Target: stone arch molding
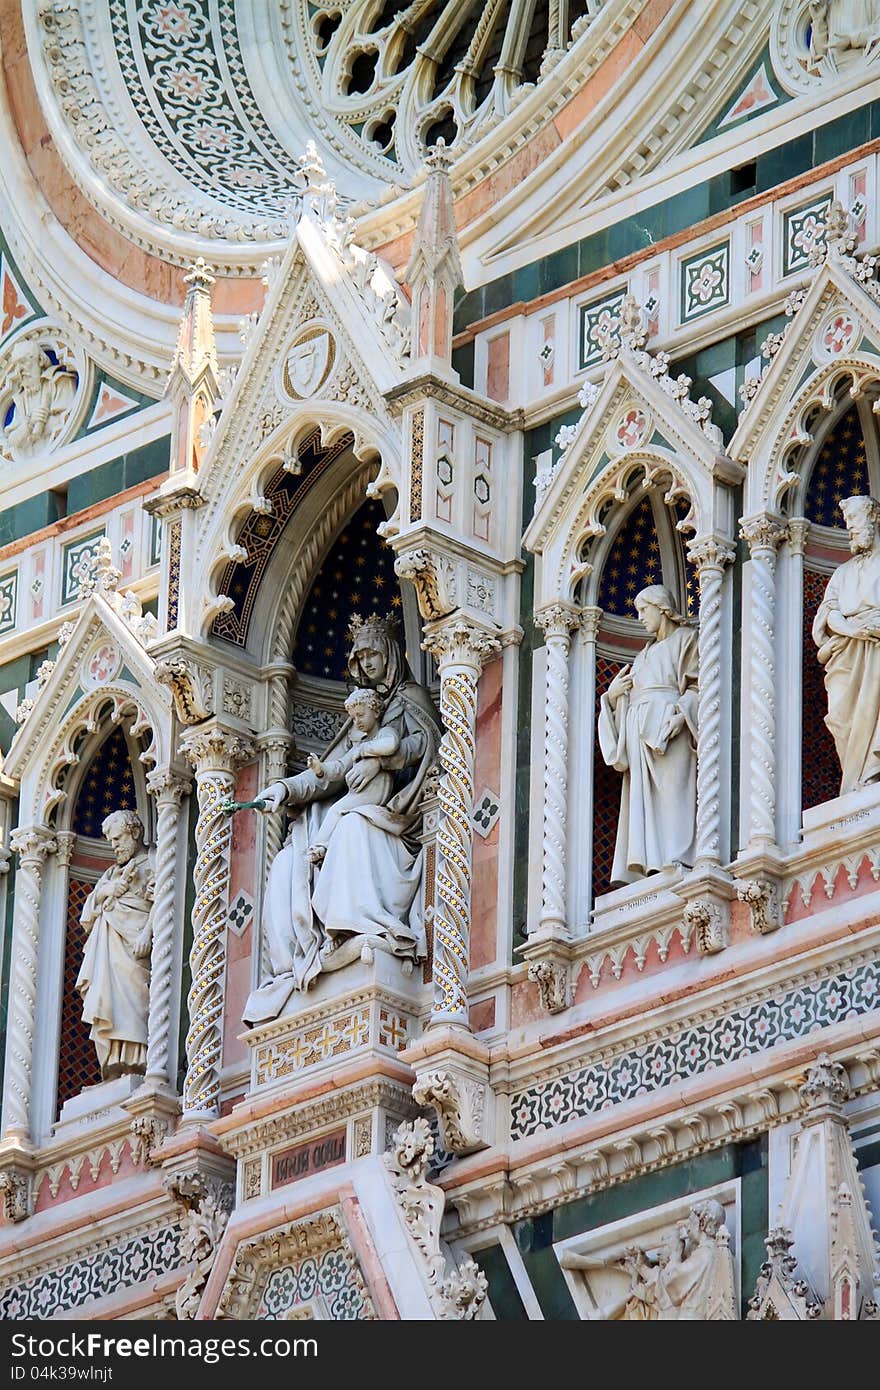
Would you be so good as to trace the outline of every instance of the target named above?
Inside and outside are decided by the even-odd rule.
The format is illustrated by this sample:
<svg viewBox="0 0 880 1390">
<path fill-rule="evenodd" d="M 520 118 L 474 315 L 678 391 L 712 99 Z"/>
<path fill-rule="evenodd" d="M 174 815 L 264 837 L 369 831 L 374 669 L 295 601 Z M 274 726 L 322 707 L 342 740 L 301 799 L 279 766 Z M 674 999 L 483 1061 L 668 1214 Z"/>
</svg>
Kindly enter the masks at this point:
<svg viewBox="0 0 880 1390">
<path fill-rule="evenodd" d="M 296 473 L 298 445 L 318 427 L 323 448 L 350 433 L 354 458 L 375 465 L 371 494 L 400 489 L 402 443 L 399 423 L 387 405 L 388 396 L 404 382 L 409 363 L 409 306 L 387 266 L 352 242 L 352 225 L 338 215 L 335 193 L 316 157 L 304 164 L 310 183 L 295 230 L 281 262 L 268 268 L 266 306 L 251 326 L 242 363 L 225 397 L 199 477 L 200 506 L 195 556 L 199 572 L 211 579 L 211 591 L 202 613 L 203 632 L 218 613 L 216 580 L 229 559 L 242 558 L 237 537 L 246 516 L 265 507 L 264 485 L 280 463 Z"/>
<path fill-rule="evenodd" d="M 767 345 L 774 352 L 732 438 L 729 451 L 733 459 L 748 466 L 743 512 L 748 516 L 761 513 L 798 515 L 807 478 L 804 465 L 811 458 L 815 424 L 837 408 L 842 392 L 854 399 L 880 388 L 880 284 L 871 276 L 872 266 L 845 255 L 826 259 L 806 293 L 792 304 L 792 318 L 781 339 Z"/>
<path fill-rule="evenodd" d="M 706 537 L 731 538 L 733 521 L 731 485 L 742 479 L 744 469 L 721 452 L 719 433 L 709 420 L 705 404 L 692 402 L 683 381 L 672 382 L 665 370 L 666 363 L 630 343 L 610 365 L 601 387 L 585 387 L 581 398 L 585 408 L 578 424 L 564 429 L 556 439 L 563 452 L 548 473 L 538 474 L 536 512 L 525 534 L 524 545 L 538 556 L 535 607 L 556 602 L 594 604 L 610 510 L 626 504 L 636 490 L 659 486 L 668 505 L 686 499 L 690 508 L 677 527 L 699 541 Z"/>
<path fill-rule="evenodd" d="M 93 594 L 87 601 L 13 741 L 3 771 L 20 785 L 19 825 L 66 827 L 70 815 L 69 792 L 73 770 L 79 766 L 84 748 L 93 747 L 93 736 L 102 725 L 124 723 L 135 738 L 140 737 L 146 746 L 140 757 L 146 771 L 173 764 L 171 693 L 155 680 L 156 664 L 129 623 L 101 594 Z"/>
</svg>

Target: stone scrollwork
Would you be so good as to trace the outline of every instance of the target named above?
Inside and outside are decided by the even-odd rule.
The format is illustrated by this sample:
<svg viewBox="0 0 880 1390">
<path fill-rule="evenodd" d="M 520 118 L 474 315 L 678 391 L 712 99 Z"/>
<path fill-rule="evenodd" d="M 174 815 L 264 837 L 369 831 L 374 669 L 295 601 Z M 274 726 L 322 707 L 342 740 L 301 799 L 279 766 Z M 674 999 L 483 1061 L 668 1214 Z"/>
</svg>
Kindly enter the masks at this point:
<svg viewBox="0 0 880 1390">
<path fill-rule="evenodd" d="M 435 621 L 448 615 L 457 605 L 453 565 L 445 557 L 422 548 L 402 554 L 395 560 L 394 569 L 398 578 L 410 580 L 415 587 L 420 613 L 424 621 Z"/>
<path fill-rule="evenodd" d="M 8 1222 L 16 1223 L 25 1219 L 30 1215 L 31 1207 L 32 1181 L 29 1174 L 13 1168 L 5 1168 L 0 1173 L 0 1196 L 2 1196 L 3 1214 Z"/>
<path fill-rule="evenodd" d="M 413 1100 L 419 1105 L 432 1108 L 437 1114 L 442 1148 L 450 1153 L 465 1154 L 484 1146 L 483 1127 L 486 1093 L 485 1085 L 475 1080 L 454 1075 L 447 1071 L 438 1070 L 421 1074 L 413 1088 Z"/>
<path fill-rule="evenodd" d="M 190 659 L 179 657 L 161 659 L 156 666 L 155 677 L 160 683 L 169 687 L 173 698 L 177 717 L 184 725 L 193 725 L 210 717 L 213 712 L 213 695 L 211 674 Z"/>
<path fill-rule="evenodd" d="M 714 954 L 724 949 L 728 943 L 728 928 L 726 916 L 719 904 L 708 899 L 698 898 L 687 904 L 683 914 L 686 925 L 694 932 L 698 950 L 702 954 Z"/>
<path fill-rule="evenodd" d="M 184 1209 L 181 1225 L 180 1257 L 183 1262 L 192 1266 L 175 1294 L 175 1307 L 178 1320 L 192 1320 L 196 1315 L 204 1288 L 213 1265 L 215 1255 L 227 1223 L 232 1203 L 232 1188 L 225 1183 L 210 1182 L 200 1175 L 177 1173 L 166 1180 L 166 1191 Z"/>
<path fill-rule="evenodd" d="M 445 1201 L 443 1189 L 429 1182 L 427 1176 L 428 1166 L 434 1151 L 434 1142 L 427 1120 L 419 1118 L 412 1122 L 401 1124 L 394 1134 L 391 1149 L 384 1156 L 384 1162 L 408 1232 L 417 1250 L 426 1275 L 430 1299 L 438 1318 L 444 1320 L 469 1320 L 478 1316 L 487 1292 L 487 1281 L 472 1259 L 468 1258 L 456 1269 L 441 1250 L 440 1231 Z"/>
<path fill-rule="evenodd" d="M 568 962 L 559 962 L 544 958 L 528 962 L 528 980 L 538 985 L 542 1007 L 549 1013 L 559 1013 L 569 1005 L 571 967 Z"/>
<path fill-rule="evenodd" d="M 737 895 L 740 901 L 749 905 L 752 931 L 762 935 L 767 935 L 779 929 L 782 924 L 782 907 L 778 888 L 767 880 L 745 881 L 737 884 Z"/>
</svg>

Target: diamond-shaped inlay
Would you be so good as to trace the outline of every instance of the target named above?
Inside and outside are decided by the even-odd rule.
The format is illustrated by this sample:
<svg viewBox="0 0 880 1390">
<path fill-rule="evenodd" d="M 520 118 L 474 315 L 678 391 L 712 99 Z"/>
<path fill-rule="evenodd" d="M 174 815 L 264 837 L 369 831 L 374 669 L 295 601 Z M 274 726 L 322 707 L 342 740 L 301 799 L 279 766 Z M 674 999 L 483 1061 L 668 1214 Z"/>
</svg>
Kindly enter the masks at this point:
<svg viewBox="0 0 880 1390">
<path fill-rule="evenodd" d="M 683 261 L 681 271 L 681 316 L 683 323 L 728 303 L 730 294 L 729 276 L 730 244 L 726 242 Z"/>
<path fill-rule="evenodd" d="M 783 214 L 784 235 L 783 248 L 783 274 L 787 275 L 809 266 L 811 253 L 825 244 L 825 226 L 826 218 L 833 196 L 829 193 L 807 206 Z"/>
<path fill-rule="evenodd" d="M 554 345 L 552 341 L 548 341 L 543 344 L 538 353 L 538 358 L 545 366 L 549 364 L 554 355 Z"/>
<path fill-rule="evenodd" d="M 122 557 L 125 558 L 130 554 L 133 548 L 133 542 L 130 535 L 125 535 L 119 546 L 119 552 Z"/>
<path fill-rule="evenodd" d="M 228 919 L 229 929 L 238 936 L 242 935 L 252 920 L 254 905 L 249 895 L 243 892 L 239 892 L 234 902 L 229 908 Z"/>
<path fill-rule="evenodd" d="M 30 589 L 35 599 L 38 599 L 42 593 L 44 586 L 44 581 L 40 576 L 36 576 L 31 582 Z"/>
<path fill-rule="evenodd" d="M 475 829 L 484 838 L 489 835 L 497 822 L 500 814 L 500 806 L 499 799 L 495 793 L 489 789 L 484 789 L 475 803 L 472 815 L 472 821 Z"/>
<path fill-rule="evenodd" d="M 488 481 L 483 475 L 478 475 L 475 479 L 474 486 L 474 490 L 477 500 L 482 504 L 486 504 L 490 496 L 490 489 Z"/>
<path fill-rule="evenodd" d="M 436 470 L 438 479 L 442 485 L 447 487 L 451 485 L 453 478 L 453 466 L 449 456 L 444 454 L 439 457 Z"/>
</svg>

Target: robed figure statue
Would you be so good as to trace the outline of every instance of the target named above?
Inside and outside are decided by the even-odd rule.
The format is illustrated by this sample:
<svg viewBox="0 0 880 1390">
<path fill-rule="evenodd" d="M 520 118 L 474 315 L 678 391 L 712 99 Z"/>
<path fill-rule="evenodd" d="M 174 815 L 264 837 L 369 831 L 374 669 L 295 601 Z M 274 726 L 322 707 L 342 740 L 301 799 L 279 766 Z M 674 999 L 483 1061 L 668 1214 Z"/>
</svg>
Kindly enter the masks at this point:
<svg viewBox="0 0 880 1390">
<path fill-rule="evenodd" d="M 880 503 L 868 496 L 855 496 L 844 499 L 840 504 L 849 535 L 852 558 L 839 566 L 830 577 L 811 632 L 818 649 L 818 660 L 824 666 L 828 706 L 825 722 L 833 737 L 842 771 L 840 795 L 880 778 L 880 534 Z"/>
<path fill-rule="evenodd" d="M 626 884 L 666 867 L 693 865 L 696 817 L 696 747 L 699 662 L 697 631 L 677 609 L 672 595 L 666 586 L 654 585 L 642 590 L 634 600 L 636 612 L 651 639 L 630 665 L 622 667 L 601 699 L 598 729 L 600 749 L 605 762 L 623 775 L 619 821 L 611 879 Z"/>
<path fill-rule="evenodd" d="M 292 818 L 288 839 L 271 866 L 261 923 L 270 978 L 248 998 L 243 1021 L 255 1024 L 282 1014 L 294 991 L 304 991 L 322 971 L 333 970 L 360 956 L 364 948 L 384 950 L 409 962 L 426 958 L 426 943 L 419 888 L 421 878 L 420 807 L 427 775 L 436 760 L 440 737 L 439 718 L 428 691 L 411 676 L 390 621 L 375 616 L 352 623 L 348 672 L 357 689 L 346 704 L 350 716 L 322 757 L 298 775 L 271 784 L 257 795 L 267 811 L 290 807 Z"/>
</svg>

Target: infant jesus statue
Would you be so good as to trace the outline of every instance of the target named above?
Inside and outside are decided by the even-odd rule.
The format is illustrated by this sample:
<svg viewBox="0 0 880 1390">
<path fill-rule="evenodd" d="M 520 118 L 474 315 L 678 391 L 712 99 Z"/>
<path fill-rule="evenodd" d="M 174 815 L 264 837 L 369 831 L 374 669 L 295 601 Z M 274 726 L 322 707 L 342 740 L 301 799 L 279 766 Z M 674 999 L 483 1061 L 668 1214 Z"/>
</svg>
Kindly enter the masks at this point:
<svg viewBox="0 0 880 1390">
<path fill-rule="evenodd" d="M 350 790 L 333 804 L 321 822 L 320 831 L 321 840 L 310 845 L 306 855 L 311 863 L 318 865 L 324 860 L 329 841 L 342 815 L 355 808 L 368 805 L 384 805 L 392 794 L 394 781 L 392 772 L 381 769 L 381 762 L 375 774 L 361 790 L 352 790 L 350 778 L 355 764 L 366 759 L 381 759 L 393 756 L 400 750 L 400 738 L 392 727 L 379 728 L 384 706 L 381 696 L 373 689 L 354 689 L 345 702 L 345 708 L 351 718 L 351 728 L 337 758 L 324 763 L 310 754 L 308 764 L 318 783 L 344 778 Z"/>
</svg>

